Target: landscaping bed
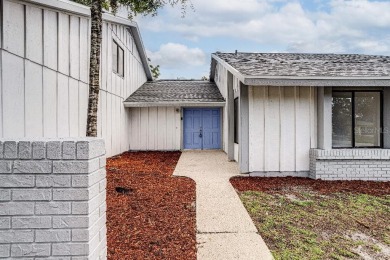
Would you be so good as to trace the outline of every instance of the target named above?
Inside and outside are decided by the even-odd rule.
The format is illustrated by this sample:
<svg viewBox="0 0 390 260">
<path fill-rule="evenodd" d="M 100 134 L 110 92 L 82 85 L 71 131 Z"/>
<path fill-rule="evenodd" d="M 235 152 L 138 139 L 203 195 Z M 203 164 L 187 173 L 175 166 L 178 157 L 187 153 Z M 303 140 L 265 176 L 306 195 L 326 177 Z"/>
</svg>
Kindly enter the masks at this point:
<svg viewBox="0 0 390 260">
<path fill-rule="evenodd" d="M 127 152 L 117 156 L 107 159 L 107 217 L 108 259 L 196 259 L 195 187 L 195 183 L 189 178 L 171 177 L 181 153 L 177 152 Z"/>
<path fill-rule="evenodd" d="M 276 259 L 390 259 L 390 182 L 342 181 L 325 181 L 291 177 L 283 178 L 243 178 L 238 177 L 230 179 L 258 230 Z"/>
</svg>

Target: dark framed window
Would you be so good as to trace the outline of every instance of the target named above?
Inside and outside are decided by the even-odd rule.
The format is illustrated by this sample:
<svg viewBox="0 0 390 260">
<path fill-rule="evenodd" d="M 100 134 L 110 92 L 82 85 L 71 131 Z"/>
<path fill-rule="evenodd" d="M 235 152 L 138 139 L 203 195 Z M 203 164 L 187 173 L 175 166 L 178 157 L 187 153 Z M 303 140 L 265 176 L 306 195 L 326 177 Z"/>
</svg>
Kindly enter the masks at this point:
<svg viewBox="0 0 390 260">
<path fill-rule="evenodd" d="M 238 144 L 239 142 L 239 101 L 238 103 L 239 99 L 237 98 L 235 98 L 234 101 L 234 142 Z"/>
<path fill-rule="evenodd" d="M 333 148 L 381 148 L 383 143 L 382 131 L 383 127 L 382 110 L 382 91 L 333 91 L 332 100 L 332 144 Z"/>
<path fill-rule="evenodd" d="M 112 63 L 113 68 L 113 72 L 117 74 L 122 77 L 124 76 L 124 50 L 116 43 L 118 42 L 113 41 L 112 52 L 112 57 L 113 65 Z"/>
</svg>

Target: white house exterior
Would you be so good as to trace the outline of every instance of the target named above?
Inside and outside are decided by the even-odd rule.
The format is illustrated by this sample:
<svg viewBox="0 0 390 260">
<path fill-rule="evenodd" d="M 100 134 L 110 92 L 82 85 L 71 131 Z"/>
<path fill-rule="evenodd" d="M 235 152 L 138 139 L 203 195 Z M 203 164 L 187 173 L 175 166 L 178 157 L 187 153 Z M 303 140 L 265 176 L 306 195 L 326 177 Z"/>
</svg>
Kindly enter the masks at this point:
<svg viewBox="0 0 390 260">
<path fill-rule="evenodd" d="M 15 0 L 1 0 L 0 45 L 0 138 L 37 137 L 85 137 L 88 99 L 90 32 L 90 8 L 68 1 L 42 0 L 19 1 Z M 147 80 L 152 80 L 140 34 L 136 24 L 127 20 L 104 13 L 101 65 L 101 84 L 98 121 L 98 135 L 105 139 L 107 155 L 111 156 L 129 150 L 128 130 L 131 112 L 123 106 L 123 101 Z M 123 76 L 113 70 L 113 49 L 114 41 L 123 51 Z"/>
<path fill-rule="evenodd" d="M 210 81 L 153 81 L 138 28 L 134 22 L 104 13 L 101 65 L 101 86 L 98 116 L 98 135 L 105 140 L 107 155 L 112 156 L 128 150 L 156 150 L 223 149 L 230 159 L 238 162 L 242 173 L 260 176 L 309 176 L 314 178 L 333 179 L 339 178 L 384 180 L 389 178 L 390 116 L 390 58 L 386 56 L 318 54 L 216 53 L 212 55 Z M 0 12 L 0 138 L 47 137 L 85 137 L 88 94 L 90 9 L 66 0 L 2 0 Z"/>
<path fill-rule="evenodd" d="M 194 81 L 159 81 L 146 83 L 130 96 L 123 104 L 131 109 L 130 150 L 223 149 L 228 155 L 230 160 L 238 161 L 241 173 L 248 173 L 252 176 L 296 176 L 329 179 L 353 179 L 386 180 L 390 179 L 390 137 L 389 130 L 390 104 L 388 87 L 390 86 L 390 57 L 364 55 L 256 53 L 217 53 L 212 55 L 210 82 Z M 215 146 L 210 146 L 211 140 L 219 139 Z M 217 115 L 213 120 L 211 112 Z M 206 127 L 212 123 L 213 128 Z"/>
<path fill-rule="evenodd" d="M 309 176 L 313 178 L 332 179 L 355 179 L 390 180 L 389 156 L 390 140 L 389 128 L 390 110 L 390 57 L 363 55 L 250 53 L 217 53 L 212 55 L 211 80 L 215 81 L 226 100 L 224 128 L 224 149 L 231 159 L 238 160 L 241 172 L 249 173 L 253 176 Z M 235 98 L 237 103 L 238 117 L 234 118 L 234 102 Z M 348 106 L 347 112 L 341 110 L 344 106 Z M 343 113 L 350 113 L 343 117 L 339 117 Z M 238 124 L 236 131 L 234 127 L 234 123 Z M 239 135 L 234 139 L 235 132 Z"/>
</svg>

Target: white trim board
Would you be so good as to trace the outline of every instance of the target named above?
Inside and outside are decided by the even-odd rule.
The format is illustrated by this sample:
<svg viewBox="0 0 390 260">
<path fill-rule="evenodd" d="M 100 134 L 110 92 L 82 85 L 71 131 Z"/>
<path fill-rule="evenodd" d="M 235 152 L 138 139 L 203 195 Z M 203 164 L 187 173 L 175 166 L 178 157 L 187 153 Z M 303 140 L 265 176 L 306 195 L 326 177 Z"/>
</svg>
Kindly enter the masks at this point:
<svg viewBox="0 0 390 260">
<path fill-rule="evenodd" d="M 123 102 L 125 107 L 223 107 L 225 106 L 225 102 L 183 102 L 177 101 L 179 102 Z"/>
</svg>

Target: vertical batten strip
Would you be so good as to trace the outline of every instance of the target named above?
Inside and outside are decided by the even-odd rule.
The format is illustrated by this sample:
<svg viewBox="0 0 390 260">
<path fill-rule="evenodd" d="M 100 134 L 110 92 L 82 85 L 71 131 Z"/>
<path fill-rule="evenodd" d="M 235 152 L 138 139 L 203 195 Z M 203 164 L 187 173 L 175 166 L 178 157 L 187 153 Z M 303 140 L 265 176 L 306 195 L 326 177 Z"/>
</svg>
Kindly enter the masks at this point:
<svg viewBox="0 0 390 260">
<path fill-rule="evenodd" d="M 0 49 L 3 49 L 4 47 L 3 41 L 4 39 L 4 33 L 3 29 L 4 25 L 3 14 L 3 9 L 4 1 L 0 1 Z"/>
<path fill-rule="evenodd" d="M 278 86 L 279 94 L 279 171 L 282 171 L 282 165 L 283 147 L 282 129 L 282 105 L 283 107 L 282 101 L 284 100 L 282 97 L 282 87 Z"/>
<path fill-rule="evenodd" d="M 268 149 L 266 140 L 268 131 L 267 130 L 266 126 L 268 122 L 267 117 L 269 99 L 269 88 L 267 85 L 264 90 L 264 170 L 265 172 L 269 170 L 268 168 L 268 164 L 267 149 Z"/>
<path fill-rule="evenodd" d="M 4 125 L 3 118 L 3 92 L 3 40 L 4 36 L 3 29 L 4 22 L 3 17 L 3 7 L 4 1 L 0 1 L 0 138 L 3 138 Z"/>
<path fill-rule="evenodd" d="M 310 139 L 309 146 L 311 148 L 312 148 L 313 140 L 312 141 L 313 135 L 312 130 L 313 132 L 313 127 L 312 123 L 313 117 L 312 112 L 313 114 L 312 107 L 312 87 L 309 87 L 309 120 L 310 134 L 309 141 Z"/>
<path fill-rule="evenodd" d="M 0 138 L 3 138 L 4 127 L 3 114 L 4 109 L 3 104 L 3 51 L 4 50 L 0 49 Z M 1 7 L 3 2 L 1 0 L 0 5 Z"/>
<path fill-rule="evenodd" d="M 299 103 L 297 103 L 297 98 L 299 98 L 299 88 L 295 86 L 294 87 L 294 151 L 295 149 L 294 156 L 294 171 L 297 171 L 297 125 L 298 113 L 298 109 Z"/>
<path fill-rule="evenodd" d="M 42 43 L 41 47 L 42 55 L 42 67 L 43 65 L 42 72 L 42 127 L 42 137 L 46 136 L 45 135 L 45 115 L 44 117 L 45 111 L 45 100 L 44 95 L 45 97 L 44 78 L 44 70 L 45 70 L 44 66 L 45 56 L 44 52 L 45 38 L 44 36 L 45 32 L 45 20 L 44 9 L 42 9 L 41 12 L 42 12 L 41 16 L 42 22 Z"/>
<path fill-rule="evenodd" d="M 27 132 L 26 125 L 26 66 L 25 64 L 26 60 L 23 60 L 23 77 L 24 81 L 23 86 L 23 106 L 24 110 L 23 117 L 24 137 L 26 137 L 26 130 Z M 23 58 L 26 58 L 26 41 L 27 43 L 26 30 L 27 27 L 26 22 L 26 5 L 23 5 L 23 20 L 24 18 L 23 25 L 24 30 L 23 35 L 24 39 L 23 40 L 24 43 L 23 50 L 24 51 Z"/>
</svg>

